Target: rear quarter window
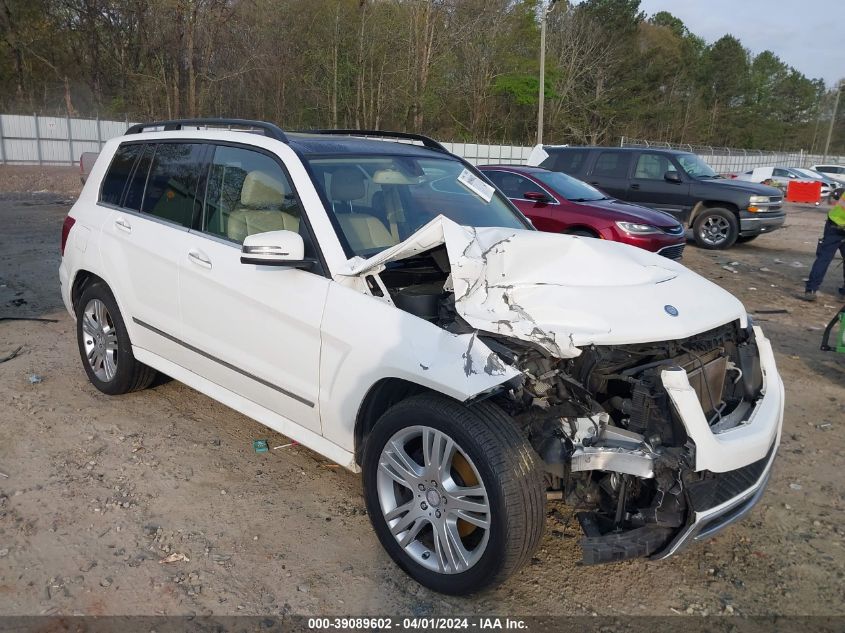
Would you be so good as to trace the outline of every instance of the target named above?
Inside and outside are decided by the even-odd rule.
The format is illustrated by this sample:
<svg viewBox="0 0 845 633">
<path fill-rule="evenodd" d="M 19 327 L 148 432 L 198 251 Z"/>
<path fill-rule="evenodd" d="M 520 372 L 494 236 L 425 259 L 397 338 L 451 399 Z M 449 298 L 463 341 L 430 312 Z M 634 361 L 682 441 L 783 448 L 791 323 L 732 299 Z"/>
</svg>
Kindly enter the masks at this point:
<svg viewBox="0 0 845 633">
<path fill-rule="evenodd" d="M 103 181 L 100 193 L 100 202 L 119 206 L 129 177 L 137 159 L 143 149 L 143 145 L 137 144 L 124 144 L 117 149 Z"/>
<path fill-rule="evenodd" d="M 588 150 L 572 149 L 564 149 L 551 154 L 540 166 L 544 168 L 569 174 L 575 174 L 580 172 L 583 168 L 587 158 Z"/>
</svg>

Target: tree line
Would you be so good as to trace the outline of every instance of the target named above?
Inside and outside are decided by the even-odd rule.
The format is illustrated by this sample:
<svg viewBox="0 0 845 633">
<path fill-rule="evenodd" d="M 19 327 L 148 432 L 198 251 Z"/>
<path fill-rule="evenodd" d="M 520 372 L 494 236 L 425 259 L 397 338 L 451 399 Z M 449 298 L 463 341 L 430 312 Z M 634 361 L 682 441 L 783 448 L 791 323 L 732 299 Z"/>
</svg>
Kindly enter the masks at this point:
<svg viewBox="0 0 845 633">
<path fill-rule="evenodd" d="M 534 143 L 537 122 L 540 26 L 546 3 L 539 0 L 0 0 L 0 111 L 150 119 L 202 116 L 231 116 L 271 120 L 286 128 L 349 127 L 417 131 L 447 140 Z M 734 34 L 708 44 L 667 11 L 646 17 L 636 0 L 589 0 L 576 4 L 559 0 L 548 14 L 544 140 L 557 143 L 617 143 L 621 135 L 646 139 L 764 149 L 802 149 L 818 152 L 823 147 L 834 96 L 821 80 L 808 78 L 768 50 L 753 56 Z M 845 153 L 845 126 L 839 121 L 830 153 Z"/>
</svg>

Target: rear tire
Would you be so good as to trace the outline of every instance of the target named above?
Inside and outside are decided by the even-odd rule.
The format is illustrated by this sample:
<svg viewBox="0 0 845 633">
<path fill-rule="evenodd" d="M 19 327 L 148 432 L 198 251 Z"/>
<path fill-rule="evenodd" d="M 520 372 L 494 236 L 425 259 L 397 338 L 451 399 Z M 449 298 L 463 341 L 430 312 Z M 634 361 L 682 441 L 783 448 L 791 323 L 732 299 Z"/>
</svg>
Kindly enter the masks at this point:
<svg viewBox="0 0 845 633">
<path fill-rule="evenodd" d="M 127 329 L 112 292 L 104 282 L 95 282 L 86 287 L 76 304 L 77 334 L 78 346 L 83 366 L 90 381 L 98 390 L 109 395 L 118 395 L 147 388 L 157 376 L 155 370 L 137 361 L 134 357 Z"/>
<path fill-rule="evenodd" d="M 694 238 L 697 245 L 705 249 L 716 250 L 727 249 L 736 242 L 739 232 L 739 223 L 736 215 L 727 209 L 714 207 L 706 209 L 696 218 L 693 227 Z"/>
<path fill-rule="evenodd" d="M 485 402 L 469 407 L 438 394 L 420 394 L 394 405 L 380 418 L 367 439 L 363 460 L 363 488 L 368 513 L 380 542 L 394 561 L 420 584 L 439 592 L 463 596 L 501 582 L 529 561 L 543 534 L 545 496 L 535 453 L 507 415 L 495 405 Z"/>
</svg>

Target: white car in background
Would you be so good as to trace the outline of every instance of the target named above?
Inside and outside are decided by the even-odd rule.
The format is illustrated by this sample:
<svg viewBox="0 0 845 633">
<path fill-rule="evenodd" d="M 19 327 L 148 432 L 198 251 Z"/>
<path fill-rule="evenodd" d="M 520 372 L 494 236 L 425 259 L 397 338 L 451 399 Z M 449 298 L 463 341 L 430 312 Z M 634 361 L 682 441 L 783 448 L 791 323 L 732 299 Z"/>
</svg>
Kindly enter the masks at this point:
<svg viewBox="0 0 845 633">
<path fill-rule="evenodd" d="M 827 198 L 833 190 L 830 180 L 810 170 L 786 167 L 769 166 L 767 167 L 758 167 L 737 175 L 735 179 L 759 183 L 769 181 L 785 191 L 790 182 L 821 182 L 821 198 Z"/>
<path fill-rule="evenodd" d="M 636 557 L 667 558 L 746 515 L 763 494 L 781 437 L 785 393 L 769 341 L 734 296 L 673 260 L 616 242 L 540 232 L 474 167 L 425 136 L 389 132 L 327 131 L 289 134 L 269 123 L 219 119 L 137 124 L 105 145 L 62 229 L 60 277 L 62 299 L 74 319 L 81 364 L 94 387 L 113 396 L 148 387 L 159 370 L 363 476 L 363 498 L 379 541 L 396 563 L 417 581 L 438 591 L 463 595 L 504 580 L 532 558 L 544 530 L 546 498 L 562 499 L 579 509 L 584 563 L 602 563 Z M 287 494 L 283 482 L 265 489 L 267 496 Z"/>
<path fill-rule="evenodd" d="M 845 166 L 829 164 L 825 164 L 821 165 L 813 165 L 810 169 L 820 172 L 836 181 L 840 187 L 845 185 Z"/>
</svg>

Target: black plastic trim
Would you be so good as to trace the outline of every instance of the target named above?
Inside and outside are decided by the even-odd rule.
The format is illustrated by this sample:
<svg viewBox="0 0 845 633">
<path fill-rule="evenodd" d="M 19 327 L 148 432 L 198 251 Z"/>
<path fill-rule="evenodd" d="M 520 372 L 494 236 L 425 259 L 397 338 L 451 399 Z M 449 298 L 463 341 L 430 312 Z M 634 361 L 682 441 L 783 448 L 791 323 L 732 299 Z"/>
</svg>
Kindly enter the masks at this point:
<svg viewBox="0 0 845 633">
<path fill-rule="evenodd" d="M 139 319 L 133 317 L 133 322 L 146 329 L 184 347 L 189 350 L 221 365 L 241 375 L 257 382 L 284 395 L 310 407 L 314 407 L 315 403 L 310 401 L 305 398 L 263 379 L 241 369 L 232 364 L 218 358 L 155 327 Z"/>
</svg>

